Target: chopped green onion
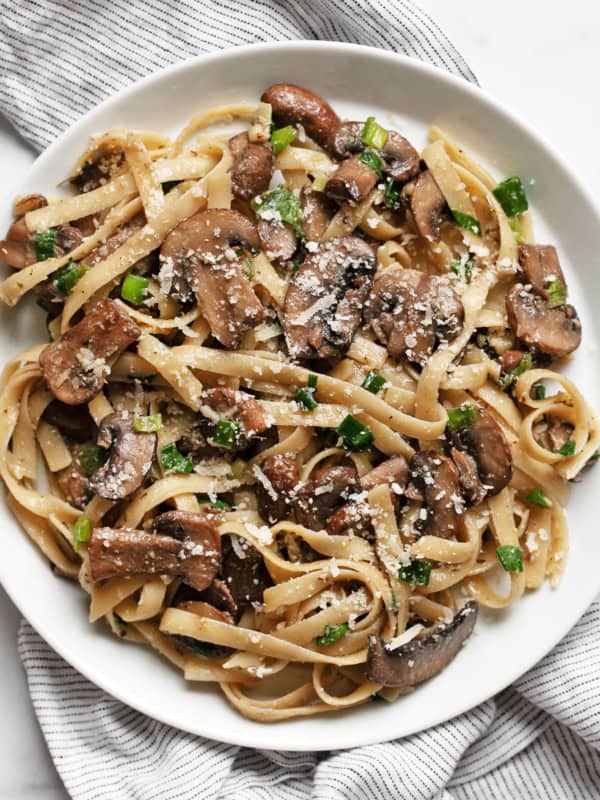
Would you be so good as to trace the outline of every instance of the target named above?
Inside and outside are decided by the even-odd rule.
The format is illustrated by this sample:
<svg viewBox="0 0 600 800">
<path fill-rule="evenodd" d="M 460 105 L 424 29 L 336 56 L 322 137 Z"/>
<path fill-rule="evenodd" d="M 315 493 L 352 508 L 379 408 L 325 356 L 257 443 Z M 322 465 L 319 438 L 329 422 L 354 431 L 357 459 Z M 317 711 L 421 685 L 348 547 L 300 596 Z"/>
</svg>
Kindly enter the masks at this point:
<svg viewBox="0 0 600 800">
<path fill-rule="evenodd" d="M 388 131 L 378 124 L 375 117 L 371 116 L 367 118 L 362 131 L 361 138 L 362 143 L 369 147 L 373 147 L 377 150 L 381 150 L 386 144 L 388 137 Z"/>
<path fill-rule="evenodd" d="M 532 388 L 533 395 L 533 399 L 538 400 L 542 400 L 546 398 L 546 386 L 542 383 L 536 383 Z"/>
<path fill-rule="evenodd" d="M 365 389 L 373 394 L 377 394 L 386 383 L 386 379 L 374 371 L 369 371 L 361 385 Z"/>
<path fill-rule="evenodd" d="M 575 452 L 576 444 L 574 440 L 569 440 L 556 451 L 559 454 L 563 456 L 572 456 Z"/>
<path fill-rule="evenodd" d="M 104 465 L 108 456 L 107 450 L 99 446 L 90 444 L 82 447 L 77 458 L 78 465 L 82 473 L 87 476 L 90 476 Z"/>
<path fill-rule="evenodd" d="M 360 161 L 369 167 L 381 178 L 382 176 L 382 165 L 381 160 L 375 151 L 370 149 L 365 149 L 362 153 L 359 158 Z"/>
<path fill-rule="evenodd" d="M 312 187 L 311 187 L 313 191 L 323 192 L 328 182 L 328 178 L 324 176 L 316 176 L 312 182 Z"/>
<path fill-rule="evenodd" d="M 56 229 L 52 228 L 47 231 L 36 233 L 34 237 L 34 242 L 37 261 L 42 261 L 55 256 L 56 233 Z"/>
<path fill-rule="evenodd" d="M 247 276 L 249 280 L 253 280 L 255 277 L 255 268 L 253 260 L 249 258 L 246 254 L 242 252 L 242 259 L 246 267 L 247 272 Z"/>
<path fill-rule="evenodd" d="M 536 505 L 542 508 L 550 508 L 552 505 L 552 501 L 545 495 L 543 491 L 540 487 L 537 487 L 527 494 L 525 498 L 525 501 L 530 504 Z"/>
<path fill-rule="evenodd" d="M 470 215 L 454 209 L 450 210 L 455 221 L 460 227 L 473 233 L 481 237 L 481 226 L 478 220 Z"/>
<path fill-rule="evenodd" d="M 290 271 L 290 275 L 294 275 L 300 268 L 303 264 L 304 258 L 303 256 L 298 256 L 293 260 L 292 265 L 292 267 Z"/>
<path fill-rule="evenodd" d="M 79 552 L 81 544 L 87 543 L 90 539 L 92 527 L 91 519 L 86 515 L 80 515 L 74 523 L 73 533 L 74 545 L 74 551 Z"/>
<path fill-rule="evenodd" d="M 240 458 L 236 458 L 231 465 L 231 473 L 234 478 L 241 478 L 247 468 L 246 462 Z"/>
<path fill-rule="evenodd" d="M 498 184 L 492 191 L 498 201 L 509 218 L 517 216 L 528 210 L 528 201 L 521 181 L 518 176 L 512 176 Z"/>
<path fill-rule="evenodd" d="M 554 279 L 546 288 L 547 292 L 551 303 L 559 305 L 565 302 L 566 298 L 566 286 L 558 279 Z"/>
<path fill-rule="evenodd" d="M 496 548 L 496 552 L 499 560 L 504 570 L 512 573 L 519 572 L 523 572 L 523 564 L 522 549 L 517 546 L 504 545 Z"/>
<path fill-rule="evenodd" d="M 125 301 L 139 306 L 143 301 L 149 284 L 149 279 L 136 275 L 128 274 L 123 281 L 121 288 L 121 298 Z"/>
<path fill-rule="evenodd" d="M 390 606 L 390 610 L 393 612 L 397 612 L 399 609 L 397 598 L 394 592 L 391 592 Z"/>
<path fill-rule="evenodd" d="M 304 239 L 305 235 L 302 226 L 303 217 L 299 197 L 282 185 L 255 197 L 252 203 L 253 209 L 258 216 L 269 221 L 280 220 L 292 226 L 299 237 Z"/>
<path fill-rule="evenodd" d="M 133 423 L 133 427 L 135 431 L 144 433 L 151 432 L 155 432 L 161 429 L 163 425 L 162 416 L 159 412 L 157 414 L 146 416 L 135 416 Z"/>
<path fill-rule="evenodd" d="M 476 412 L 472 405 L 465 403 L 460 406 L 447 410 L 448 419 L 446 427 L 448 431 L 453 432 L 468 426 L 475 422 L 476 416 Z"/>
<path fill-rule="evenodd" d="M 296 137 L 296 130 L 290 124 L 288 126 L 274 130 L 271 135 L 270 139 L 272 146 L 274 155 L 277 155 L 290 144 L 293 142 Z"/>
<path fill-rule="evenodd" d="M 401 185 L 395 182 L 391 177 L 387 177 L 384 192 L 384 203 L 392 210 L 397 211 L 402 208 L 401 189 Z"/>
<path fill-rule="evenodd" d="M 170 443 L 161 449 L 159 457 L 160 463 L 166 473 L 171 473 L 169 472 L 188 474 L 193 471 L 193 463 L 182 454 L 177 448 L 176 443 Z"/>
<path fill-rule="evenodd" d="M 519 376 L 531 368 L 533 363 L 531 353 L 525 353 L 522 357 L 518 365 L 500 378 L 498 382 L 502 389 L 506 389 L 513 385 Z"/>
<path fill-rule="evenodd" d="M 398 576 L 400 580 L 415 586 L 426 586 L 429 582 L 432 565 L 431 561 L 424 559 L 416 559 L 411 561 L 408 565 L 402 566 L 399 570 Z"/>
<path fill-rule="evenodd" d="M 55 272 L 52 276 L 54 287 L 62 294 L 67 295 L 81 278 L 87 271 L 87 266 L 75 262 L 71 262 L 66 265 Z"/>
<path fill-rule="evenodd" d="M 208 494 L 200 494 L 196 496 L 199 504 L 211 504 L 215 508 L 219 510 L 226 511 L 230 510 L 231 506 L 227 503 L 219 499 L 212 500 Z"/>
<path fill-rule="evenodd" d="M 347 622 L 345 622 L 338 625 L 325 625 L 324 632 L 322 636 L 316 638 L 316 643 L 318 647 L 325 647 L 335 643 L 347 633 L 349 626 Z"/>
<path fill-rule="evenodd" d="M 318 377 L 316 374 L 309 374 L 308 380 L 307 383 L 308 387 L 313 388 L 313 389 L 317 387 Z"/>
<path fill-rule="evenodd" d="M 356 451 L 361 451 L 367 448 L 373 442 L 374 438 L 373 433 L 369 427 L 365 425 L 352 415 L 347 415 L 336 429 L 336 432 L 343 437 L 343 445 L 345 449 Z"/>
<path fill-rule="evenodd" d="M 217 445 L 230 449 L 235 445 L 240 426 L 239 422 L 232 420 L 224 419 L 220 419 L 217 424 L 215 432 L 212 438 Z"/>
<path fill-rule="evenodd" d="M 526 241 L 525 233 L 523 228 L 520 222 L 517 218 L 509 218 L 509 224 L 515 235 L 515 239 L 517 244 L 524 244 Z"/>
<path fill-rule="evenodd" d="M 317 408 L 319 404 L 314 395 L 314 389 L 311 387 L 304 387 L 298 389 L 296 393 L 296 398 L 301 410 L 304 412 L 309 412 Z"/>
<path fill-rule="evenodd" d="M 470 252 L 466 254 L 466 258 L 462 256 L 457 257 L 450 265 L 450 270 L 464 280 L 468 281 L 470 279 L 472 271 L 474 259 L 474 254 Z"/>
</svg>

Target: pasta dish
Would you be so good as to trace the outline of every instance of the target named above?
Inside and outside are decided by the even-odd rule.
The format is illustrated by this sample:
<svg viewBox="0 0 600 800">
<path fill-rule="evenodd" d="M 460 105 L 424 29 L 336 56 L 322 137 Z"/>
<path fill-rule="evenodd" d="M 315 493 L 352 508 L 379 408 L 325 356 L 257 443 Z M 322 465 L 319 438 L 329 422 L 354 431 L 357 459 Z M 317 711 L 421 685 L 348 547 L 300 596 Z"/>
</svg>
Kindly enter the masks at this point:
<svg viewBox="0 0 600 800">
<path fill-rule="evenodd" d="M 154 132 L 116 129 L 93 138 L 66 181 L 68 196 L 27 195 L 14 201 L 15 220 L 0 245 L 0 257 L 11 270 L 0 287 L 0 300 L 12 307 L 30 293 L 46 315 L 49 339 L 29 348 L 5 367 L 1 394 L 0 469 L 12 513 L 60 577 L 78 581 L 89 597 L 90 622 L 102 620 L 120 638 L 152 646 L 191 681 L 217 683 L 233 708 L 250 719 L 268 722 L 335 711 L 379 698 L 392 701 L 440 672 L 455 658 L 473 630 L 479 608 L 504 609 L 547 581 L 556 587 L 569 552 L 564 509 L 572 482 L 597 458 L 600 436 L 594 414 L 572 381 L 556 370 L 581 342 L 581 327 L 555 247 L 535 242 L 525 185 L 517 175 L 497 181 L 437 127 L 421 153 L 387 120 L 343 121 L 324 99 L 301 87 L 280 83 L 266 88 L 258 104 L 225 106 L 195 116 L 175 139 Z"/>
</svg>

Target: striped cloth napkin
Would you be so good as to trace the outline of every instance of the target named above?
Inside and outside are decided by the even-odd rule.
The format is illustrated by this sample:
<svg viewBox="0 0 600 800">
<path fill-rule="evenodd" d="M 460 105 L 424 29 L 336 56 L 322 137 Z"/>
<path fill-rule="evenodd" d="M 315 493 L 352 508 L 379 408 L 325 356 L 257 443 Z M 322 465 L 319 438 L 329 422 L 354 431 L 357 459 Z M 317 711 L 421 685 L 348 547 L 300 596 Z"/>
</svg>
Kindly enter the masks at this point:
<svg viewBox="0 0 600 800">
<path fill-rule="evenodd" d="M 104 693 L 73 670 L 24 622 L 19 635 L 19 651 L 27 673 L 32 700 L 54 761 L 74 800 L 180 800 L 229 798 L 233 800 L 380 800 L 505 800 L 597 800 L 600 796 L 600 604 L 598 600 L 557 648 L 514 685 L 495 698 L 449 722 L 405 739 L 348 751 L 312 754 L 250 750 L 196 737 L 147 718 Z M 199 53 L 251 42 L 300 39 L 341 40 L 391 49 L 428 61 L 474 82 L 476 77 L 434 22 L 416 6 L 405 0 L 287 0 L 144 0 L 0 0 L 3 24 L 0 33 L 0 108 L 29 142 L 40 151 L 83 112 L 123 86 L 166 65 Z"/>
</svg>

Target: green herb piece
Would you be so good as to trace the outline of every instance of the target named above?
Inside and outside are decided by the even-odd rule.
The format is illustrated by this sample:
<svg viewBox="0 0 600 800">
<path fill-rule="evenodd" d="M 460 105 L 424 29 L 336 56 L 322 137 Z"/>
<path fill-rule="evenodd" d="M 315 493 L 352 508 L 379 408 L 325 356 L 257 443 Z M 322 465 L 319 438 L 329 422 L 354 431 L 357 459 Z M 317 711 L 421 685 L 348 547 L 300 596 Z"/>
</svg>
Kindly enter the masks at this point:
<svg viewBox="0 0 600 800">
<path fill-rule="evenodd" d="M 536 487 L 530 492 L 525 496 L 525 501 L 530 504 L 536 505 L 542 508 L 550 508 L 552 505 L 552 501 L 548 498 L 540 487 Z"/>
<path fill-rule="evenodd" d="M 89 541 L 91 535 L 92 525 L 90 518 L 86 515 L 80 515 L 74 523 L 73 533 L 74 547 L 75 552 L 79 552 L 80 546 Z"/>
<path fill-rule="evenodd" d="M 392 592 L 391 595 L 390 606 L 390 610 L 393 612 L 398 612 L 399 608 L 396 596 L 394 592 Z"/>
<path fill-rule="evenodd" d="M 496 548 L 496 552 L 499 560 L 504 570 L 513 573 L 523 571 L 523 564 L 522 549 L 517 546 L 504 545 Z"/>
<path fill-rule="evenodd" d="M 517 218 L 509 218 L 509 224 L 515 235 L 515 239 L 517 244 L 524 244 L 526 241 L 525 233 L 523 228 L 520 222 Z"/>
<path fill-rule="evenodd" d="M 303 217 L 299 197 L 284 186 L 279 186 L 274 189 L 260 195 L 252 201 L 252 206 L 256 214 L 261 218 L 269 221 L 280 220 L 292 226 L 299 237 L 304 239 L 305 235 L 302 226 Z"/>
<path fill-rule="evenodd" d="M 125 301 L 139 306 L 143 301 L 149 284 L 149 279 L 136 275 L 128 274 L 123 281 L 121 288 L 121 298 Z"/>
<path fill-rule="evenodd" d="M 160 463 L 166 473 L 176 473 L 189 474 L 193 469 L 193 463 L 182 454 L 177 448 L 176 443 L 172 443 L 165 446 L 161 449 L 159 457 Z"/>
<path fill-rule="evenodd" d="M 310 412 L 317 408 L 319 404 L 314 395 L 314 389 L 310 387 L 305 387 L 297 389 L 296 398 L 302 412 Z"/>
<path fill-rule="evenodd" d="M 217 423 L 216 429 L 212 439 L 218 445 L 230 449 L 235 445 L 240 426 L 239 422 L 233 420 L 221 419 Z"/>
<path fill-rule="evenodd" d="M 476 420 L 476 413 L 474 408 L 471 404 L 465 403 L 460 406 L 447 410 L 448 419 L 446 428 L 450 432 L 454 432 L 470 425 Z"/>
<path fill-rule="evenodd" d="M 365 149 L 362 153 L 359 158 L 360 161 L 372 169 L 378 176 L 380 179 L 382 176 L 382 165 L 381 160 L 375 151 L 370 149 Z"/>
<path fill-rule="evenodd" d="M 87 476 L 91 475 L 104 465 L 107 459 L 108 455 L 107 451 L 103 448 L 99 446 L 90 444 L 82 447 L 77 458 L 78 465 L 82 473 Z"/>
<path fill-rule="evenodd" d="M 566 286 L 558 279 L 554 279 L 546 288 L 550 302 L 553 304 L 559 305 L 565 302 L 566 298 Z"/>
<path fill-rule="evenodd" d="M 320 192 L 324 191 L 328 181 L 328 178 L 324 176 L 316 176 L 312 182 L 312 190 Z"/>
<path fill-rule="evenodd" d="M 290 271 L 290 275 L 294 275 L 300 268 L 302 265 L 304 260 L 303 256 L 297 256 L 293 261 L 292 263 L 293 265 Z"/>
<path fill-rule="evenodd" d="M 56 234 L 56 229 L 52 228 L 47 231 L 36 233 L 34 237 L 34 243 L 37 261 L 43 261 L 55 256 Z"/>
<path fill-rule="evenodd" d="M 454 209 L 450 209 L 454 219 L 458 226 L 475 234 L 481 237 L 481 226 L 478 220 L 470 215 Z"/>
<path fill-rule="evenodd" d="M 533 385 L 532 390 L 533 399 L 538 400 L 542 400 L 546 398 L 546 386 L 542 383 L 537 383 Z"/>
<path fill-rule="evenodd" d="M 313 389 L 317 387 L 318 377 L 316 374 L 309 374 L 309 376 L 307 382 L 308 387 L 313 388 Z"/>
<path fill-rule="evenodd" d="M 576 444 L 574 440 L 569 440 L 556 451 L 559 454 L 566 457 L 571 456 L 575 453 Z"/>
<path fill-rule="evenodd" d="M 426 559 L 416 559 L 411 561 L 408 565 L 402 566 L 399 571 L 398 576 L 400 580 L 415 586 L 426 586 L 429 582 L 432 566 L 432 562 Z"/>
<path fill-rule="evenodd" d="M 522 357 L 518 365 L 500 378 L 498 382 L 502 389 L 506 389 L 513 385 L 519 376 L 532 367 L 532 357 L 530 353 L 525 353 Z"/>
<path fill-rule="evenodd" d="M 373 441 L 374 437 L 373 433 L 369 427 L 365 425 L 352 415 L 347 415 L 336 429 L 336 432 L 343 437 L 343 447 L 348 450 L 357 451 L 365 450 Z"/>
<path fill-rule="evenodd" d="M 322 636 L 316 638 L 316 643 L 318 647 L 325 647 L 335 643 L 347 633 L 349 626 L 347 622 L 345 622 L 338 625 L 325 625 L 324 632 Z"/>
<path fill-rule="evenodd" d="M 373 394 L 377 394 L 383 387 L 386 383 L 386 379 L 374 371 L 369 371 L 361 385 L 365 389 Z"/>
<path fill-rule="evenodd" d="M 219 510 L 226 511 L 230 510 L 231 506 L 227 503 L 219 499 L 212 500 L 207 494 L 198 494 L 197 499 L 200 504 L 211 504 L 215 508 Z"/>
<path fill-rule="evenodd" d="M 155 432 L 159 430 L 163 427 L 162 415 L 159 413 L 147 416 L 135 416 L 133 423 L 133 427 L 135 431 L 144 433 L 151 432 Z"/>
<path fill-rule="evenodd" d="M 55 288 L 62 294 L 67 295 L 81 278 L 87 271 L 87 266 L 75 262 L 71 262 L 53 273 L 52 277 Z"/>
<path fill-rule="evenodd" d="M 290 144 L 293 142 L 296 137 L 296 131 L 293 126 L 289 125 L 288 126 L 276 129 L 272 132 L 270 139 L 272 146 L 274 155 L 277 155 Z"/>
<path fill-rule="evenodd" d="M 386 144 L 388 137 L 388 131 L 378 124 L 375 117 L 371 116 L 367 118 L 362 131 L 361 138 L 362 143 L 369 147 L 373 147 L 377 150 L 381 150 Z"/>
<path fill-rule="evenodd" d="M 247 468 L 246 462 L 240 458 L 236 458 L 231 465 L 231 472 L 233 477 L 238 479 L 242 477 L 245 472 Z"/>
<path fill-rule="evenodd" d="M 401 196 L 401 185 L 395 182 L 391 177 L 387 177 L 384 192 L 384 201 L 388 208 L 395 211 L 399 210 L 403 207 Z"/>
<path fill-rule="evenodd" d="M 512 176 L 501 182 L 492 190 L 494 195 L 509 218 L 517 216 L 528 210 L 528 201 L 521 181 L 518 176 Z"/>
<path fill-rule="evenodd" d="M 458 257 L 450 264 L 450 270 L 464 280 L 468 281 L 471 277 L 474 259 L 474 254 L 469 252 L 464 259 L 463 255 Z"/>
<path fill-rule="evenodd" d="M 238 252 L 246 267 L 247 275 L 249 280 L 253 280 L 255 277 L 255 269 L 253 260 L 249 258 L 243 250 Z"/>
</svg>

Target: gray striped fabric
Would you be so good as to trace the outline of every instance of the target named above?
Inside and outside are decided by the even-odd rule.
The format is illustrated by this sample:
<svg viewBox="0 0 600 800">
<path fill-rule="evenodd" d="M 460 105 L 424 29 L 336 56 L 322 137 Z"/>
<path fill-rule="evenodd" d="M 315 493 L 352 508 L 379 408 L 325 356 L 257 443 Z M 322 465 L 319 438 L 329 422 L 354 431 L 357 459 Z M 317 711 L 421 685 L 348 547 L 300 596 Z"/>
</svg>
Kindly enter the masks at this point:
<svg viewBox="0 0 600 800">
<path fill-rule="evenodd" d="M 230 798 L 234 800 L 378 800 L 383 797 L 398 800 L 546 800 L 550 799 L 597 800 L 600 796 L 600 601 L 596 603 L 557 648 L 510 689 L 460 717 L 421 734 L 392 742 L 348 751 L 319 754 L 255 751 L 210 741 L 178 731 L 139 714 L 92 685 L 56 655 L 26 622 L 21 629 L 18 648 L 26 669 L 32 700 L 54 761 L 72 797 L 78 800 L 181 800 Z M 436 64 L 473 81 L 474 75 L 437 26 L 416 6 L 403 0 L 333 0 L 277 2 L 273 0 L 145 0 L 80 0 L 75 1 L 2 0 L 2 28 L 0 32 L 0 106 L 21 134 L 40 150 L 89 107 L 133 80 L 180 59 L 219 48 L 252 42 L 303 38 L 351 41 L 396 50 Z"/>
</svg>

